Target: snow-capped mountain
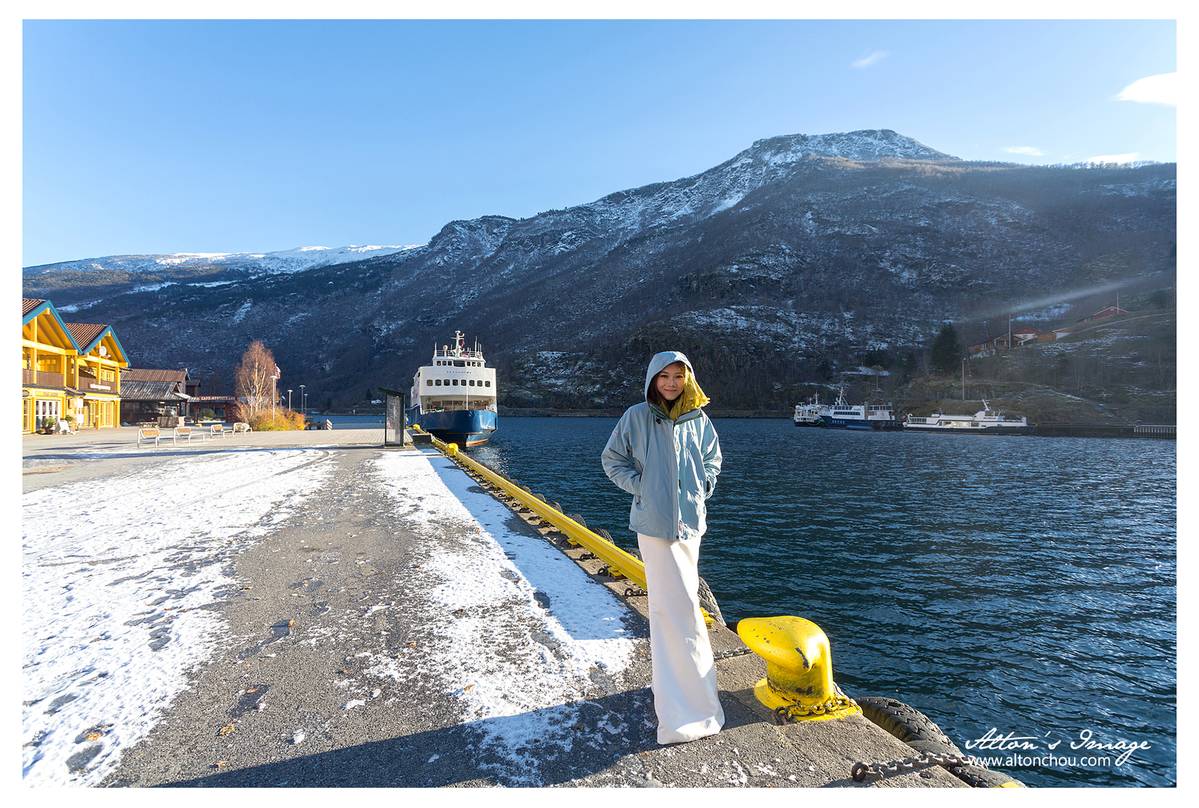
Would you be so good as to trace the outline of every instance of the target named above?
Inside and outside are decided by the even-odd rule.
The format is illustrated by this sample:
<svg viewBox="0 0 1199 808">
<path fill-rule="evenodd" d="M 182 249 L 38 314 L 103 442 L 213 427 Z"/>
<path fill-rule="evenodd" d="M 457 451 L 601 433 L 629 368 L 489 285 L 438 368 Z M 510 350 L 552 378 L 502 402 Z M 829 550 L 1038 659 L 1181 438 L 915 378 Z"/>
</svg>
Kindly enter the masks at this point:
<svg viewBox="0 0 1199 808">
<path fill-rule="evenodd" d="M 104 296 L 79 272 L 65 290 L 81 301 L 102 300 L 78 316 L 112 323 L 138 363 L 225 375 L 250 338 L 261 338 L 321 396 L 341 401 L 368 386 L 403 387 L 413 368 L 427 360 L 431 343 L 444 343 L 457 327 L 480 339 L 503 374 L 507 404 L 532 406 L 604 406 L 635 399 L 645 357 L 674 346 L 718 373 L 704 388 L 728 406 L 760 406 L 788 395 L 778 384 L 808 379 L 841 361 L 854 368 L 865 350 L 898 351 L 923 344 L 947 319 L 1139 275 L 1174 273 L 1175 166 L 1072 168 L 965 162 L 889 130 L 765 138 L 724 162 L 697 175 L 613 193 L 589 203 L 518 219 L 496 215 L 450 222 L 423 246 L 357 261 L 290 273 L 205 277 L 134 293 Z M 35 282 L 57 276 L 26 273 L 26 296 L 35 296 Z M 148 273 L 124 289 L 164 282 Z"/>
<path fill-rule="evenodd" d="M 351 245 L 343 247 L 304 246 L 288 250 L 257 253 L 185 253 L 108 256 L 27 267 L 23 271 L 26 293 L 63 302 L 63 311 L 70 312 L 92 305 L 102 299 L 125 293 L 153 291 L 175 285 L 210 286 L 224 285 L 262 276 L 300 272 L 397 254 L 423 245 Z"/>
<path fill-rule="evenodd" d="M 160 272 L 166 269 L 208 269 L 219 266 L 241 269 L 253 274 L 268 274 L 300 271 L 389 255 L 422 245 L 350 245 L 344 247 L 304 246 L 282 251 L 255 253 L 180 253 L 149 255 L 124 255 L 93 258 L 27 267 L 23 272 L 26 278 L 63 272 L 111 271 L 116 270 L 134 273 Z"/>
</svg>

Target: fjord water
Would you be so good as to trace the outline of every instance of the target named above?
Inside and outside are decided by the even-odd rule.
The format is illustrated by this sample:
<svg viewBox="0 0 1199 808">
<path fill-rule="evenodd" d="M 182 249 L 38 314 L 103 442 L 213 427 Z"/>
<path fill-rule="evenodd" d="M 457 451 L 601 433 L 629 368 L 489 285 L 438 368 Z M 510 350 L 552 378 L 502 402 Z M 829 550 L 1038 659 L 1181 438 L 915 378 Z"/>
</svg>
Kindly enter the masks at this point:
<svg viewBox="0 0 1199 808">
<path fill-rule="evenodd" d="M 851 695 L 895 696 L 931 716 L 959 745 L 988 733 L 1030 737 L 1026 757 L 1121 754 L 1077 747 L 1089 731 L 1092 742 L 1149 742 L 1122 765 L 999 767 L 1032 786 L 1174 785 L 1176 681 L 1175 444 L 1171 441 L 867 433 L 795 427 L 786 419 L 715 419 L 725 457 L 701 550 L 701 571 L 718 598 L 725 619 L 790 614 L 814 620 L 830 637 L 837 682 Z M 627 530 L 629 498 L 606 479 L 598 460 L 615 418 L 505 418 L 490 444 L 469 454 L 611 533 L 622 547 L 636 551 L 635 536 Z M 973 754 L 1002 756 L 1008 753 L 975 749 Z"/>
</svg>

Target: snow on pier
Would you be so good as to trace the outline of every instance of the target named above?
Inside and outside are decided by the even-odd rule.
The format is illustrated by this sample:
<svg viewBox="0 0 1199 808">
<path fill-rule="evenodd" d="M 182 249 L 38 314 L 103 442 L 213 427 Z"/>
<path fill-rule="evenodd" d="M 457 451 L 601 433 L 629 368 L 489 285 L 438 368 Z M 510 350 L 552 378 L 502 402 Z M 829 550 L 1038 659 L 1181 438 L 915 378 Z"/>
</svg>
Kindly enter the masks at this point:
<svg viewBox="0 0 1199 808">
<path fill-rule="evenodd" d="M 419 650 L 419 659 L 397 665 L 458 685 L 454 693 L 464 710 L 464 719 L 481 728 L 483 745 L 495 761 L 495 774 L 506 783 L 537 785 L 543 760 L 571 752 L 573 744 L 598 742 L 575 729 L 585 710 L 606 709 L 585 697 L 600 682 L 619 681 L 634 657 L 636 633 L 626 624 L 631 613 L 609 589 L 591 579 L 584 570 L 552 544 L 516 527 L 513 512 L 483 491 L 449 459 L 437 453 L 387 453 L 373 463 L 378 476 L 385 484 L 400 516 L 425 535 L 438 534 L 438 552 L 431 554 L 418 573 L 429 578 L 424 619 L 434 622 L 427 633 L 433 645 Z M 613 737 L 630 731 L 623 716 L 611 712 L 598 722 L 598 727 Z"/>
<path fill-rule="evenodd" d="M 293 449 L 191 455 L 99 480 L 44 488 L 22 496 L 23 565 L 23 772 L 25 784 L 96 784 L 117 765 L 123 752 L 145 736 L 188 683 L 188 675 L 225 637 L 224 623 L 210 608 L 234 582 L 229 575 L 230 562 L 246 544 L 268 533 L 324 481 L 328 465 L 324 451 Z"/>
</svg>

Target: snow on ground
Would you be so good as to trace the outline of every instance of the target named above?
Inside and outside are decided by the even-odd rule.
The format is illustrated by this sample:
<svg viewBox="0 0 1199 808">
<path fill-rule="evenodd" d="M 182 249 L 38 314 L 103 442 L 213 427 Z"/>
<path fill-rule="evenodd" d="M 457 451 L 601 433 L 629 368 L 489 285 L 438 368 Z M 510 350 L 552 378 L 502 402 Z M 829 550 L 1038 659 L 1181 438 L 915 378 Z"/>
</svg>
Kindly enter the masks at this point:
<svg viewBox="0 0 1199 808">
<path fill-rule="evenodd" d="M 380 657 L 367 673 L 400 679 L 412 670 L 433 675 L 446 684 L 484 737 L 483 747 L 504 763 L 495 774 L 508 783 L 537 785 L 540 764 L 589 740 L 576 729 L 586 707 L 591 715 L 605 707 L 584 697 L 596 689 L 596 679 L 618 681 L 635 653 L 635 635 L 624 623 L 628 610 L 618 598 L 547 541 L 520 533 L 508 527 L 513 512 L 484 492 L 449 459 L 436 454 L 394 452 L 375 460 L 375 473 L 390 492 L 400 516 L 421 534 L 444 536 L 420 570 L 429 578 L 433 613 L 429 643 L 396 660 Z M 611 713 L 598 725 L 612 736 L 629 731 L 623 716 Z"/>
<path fill-rule="evenodd" d="M 187 682 L 189 672 L 206 659 L 225 635 L 224 623 L 209 607 L 232 582 L 228 566 L 246 543 L 266 534 L 288 517 L 292 509 L 323 482 L 329 465 L 319 450 L 231 452 L 180 459 L 90 482 L 44 488 L 22 496 L 23 568 L 23 775 L 27 785 L 95 784 L 115 768 L 123 752 L 146 736 Z"/>
</svg>

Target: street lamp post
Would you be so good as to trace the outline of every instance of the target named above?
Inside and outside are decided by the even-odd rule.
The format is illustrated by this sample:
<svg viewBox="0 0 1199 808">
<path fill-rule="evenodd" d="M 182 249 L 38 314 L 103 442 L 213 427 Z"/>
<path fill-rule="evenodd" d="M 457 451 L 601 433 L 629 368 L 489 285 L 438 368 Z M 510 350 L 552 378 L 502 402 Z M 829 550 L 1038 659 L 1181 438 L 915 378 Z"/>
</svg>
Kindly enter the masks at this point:
<svg viewBox="0 0 1199 808">
<path fill-rule="evenodd" d="M 287 406 L 288 410 L 292 410 L 292 400 L 291 402 L 292 389 L 289 388 L 287 391 Z"/>
<path fill-rule="evenodd" d="M 306 394 L 305 389 L 306 385 L 300 384 L 301 394 L 302 414 L 306 415 Z"/>
</svg>

